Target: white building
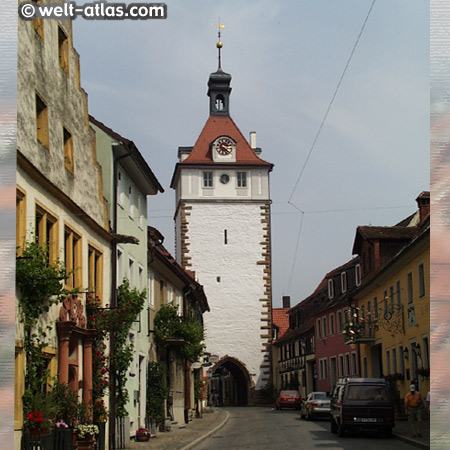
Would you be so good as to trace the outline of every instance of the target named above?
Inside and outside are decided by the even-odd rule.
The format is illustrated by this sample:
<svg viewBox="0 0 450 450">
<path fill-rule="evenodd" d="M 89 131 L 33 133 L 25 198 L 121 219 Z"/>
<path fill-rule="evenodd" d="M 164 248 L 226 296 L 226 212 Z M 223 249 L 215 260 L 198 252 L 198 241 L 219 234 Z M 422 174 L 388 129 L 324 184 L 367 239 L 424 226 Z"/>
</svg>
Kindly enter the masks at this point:
<svg viewBox="0 0 450 450">
<path fill-rule="evenodd" d="M 255 146 L 255 134 L 251 133 L 249 144 L 229 115 L 229 104 L 231 76 L 220 69 L 209 77 L 210 115 L 194 147 L 179 147 L 179 161 L 175 169 L 171 184 L 176 192 L 176 257 L 183 267 L 195 271 L 198 280 L 204 287 L 211 311 L 205 318 L 207 352 L 218 357 L 218 361 L 212 368 L 214 389 L 220 390 L 220 401 L 225 404 L 245 404 L 254 402 L 254 391 L 264 387 L 270 380 L 271 304 L 271 244 L 269 174 L 274 166 L 259 157 L 261 150 Z"/>
</svg>

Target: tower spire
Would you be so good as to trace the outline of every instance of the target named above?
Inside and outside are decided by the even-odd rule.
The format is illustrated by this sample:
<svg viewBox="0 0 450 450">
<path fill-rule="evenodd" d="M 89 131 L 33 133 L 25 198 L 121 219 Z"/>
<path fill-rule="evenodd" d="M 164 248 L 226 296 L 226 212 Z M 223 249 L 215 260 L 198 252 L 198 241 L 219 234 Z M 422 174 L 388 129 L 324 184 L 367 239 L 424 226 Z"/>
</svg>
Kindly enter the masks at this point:
<svg viewBox="0 0 450 450">
<path fill-rule="evenodd" d="M 221 41 L 221 29 L 225 28 L 225 24 L 224 26 L 220 21 L 220 18 L 218 18 L 218 41 L 216 45 L 216 46 L 218 50 L 218 69 L 221 69 L 221 48 L 223 47 L 223 43 Z"/>
</svg>

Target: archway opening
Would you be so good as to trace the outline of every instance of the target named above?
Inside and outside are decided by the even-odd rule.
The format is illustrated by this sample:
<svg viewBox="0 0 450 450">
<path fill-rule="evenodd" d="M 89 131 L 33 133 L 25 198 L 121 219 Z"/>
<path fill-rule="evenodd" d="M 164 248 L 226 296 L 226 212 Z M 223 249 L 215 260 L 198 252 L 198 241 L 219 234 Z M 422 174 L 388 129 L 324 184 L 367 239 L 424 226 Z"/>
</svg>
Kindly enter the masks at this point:
<svg viewBox="0 0 450 450">
<path fill-rule="evenodd" d="M 229 357 L 225 357 L 214 366 L 211 371 L 212 376 L 211 383 L 211 392 L 213 401 L 218 405 L 229 406 L 246 406 L 248 403 L 248 392 L 250 384 L 250 378 L 247 370 L 243 364 L 234 358 Z"/>
</svg>

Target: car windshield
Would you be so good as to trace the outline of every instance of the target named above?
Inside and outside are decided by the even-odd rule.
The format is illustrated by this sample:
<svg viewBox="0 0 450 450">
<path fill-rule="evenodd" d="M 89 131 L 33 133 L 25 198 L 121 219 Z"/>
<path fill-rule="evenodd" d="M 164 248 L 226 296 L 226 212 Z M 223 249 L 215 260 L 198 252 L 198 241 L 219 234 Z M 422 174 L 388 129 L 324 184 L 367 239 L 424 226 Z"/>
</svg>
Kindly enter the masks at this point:
<svg viewBox="0 0 450 450">
<path fill-rule="evenodd" d="M 382 386 L 360 385 L 349 385 L 347 393 L 347 400 L 352 400 L 375 401 L 389 401 L 389 396 L 386 387 Z"/>
<path fill-rule="evenodd" d="M 298 397 L 299 395 L 298 391 L 284 391 L 280 394 L 284 397 Z"/>
<path fill-rule="evenodd" d="M 326 393 L 318 392 L 320 393 L 314 393 L 313 395 L 313 399 L 317 400 L 320 399 L 327 399 Z"/>
</svg>

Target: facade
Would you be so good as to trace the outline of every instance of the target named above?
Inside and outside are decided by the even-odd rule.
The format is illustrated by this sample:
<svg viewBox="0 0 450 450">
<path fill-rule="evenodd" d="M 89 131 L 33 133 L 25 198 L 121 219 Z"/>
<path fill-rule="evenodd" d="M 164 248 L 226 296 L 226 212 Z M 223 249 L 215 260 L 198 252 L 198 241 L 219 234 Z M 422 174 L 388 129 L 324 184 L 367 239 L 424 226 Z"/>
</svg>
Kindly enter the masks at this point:
<svg viewBox="0 0 450 450">
<path fill-rule="evenodd" d="M 357 303 L 361 329 L 357 341 L 361 350 L 362 376 L 384 376 L 391 380 L 402 400 L 413 381 L 425 399 L 430 387 L 430 295 L 429 192 L 423 192 L 417 199 L 419 211 L 395 226 L 391 227 L 359 227 L 355 236 L 354 253 L 364 254 L 370 246 L 380 250 L 372 254 L 372 265 L 375 270 L 365 272 L 363 279 L 364 285 L 354 298 Z M 391 253 L 393 242 L 408 233 L 408 240 Z M 382 266 L 376 266 L 376 260 L 388 261 Z"/>
<path fill-rule="evenodd" d="M 265 386 L 271 379 L 271 358 L 270 354 L 271 332 L 271 246 L 269 176 L 273 165 L 259 158 L 261 150 L 255 146 L 255 135 L 251 133 L 250 144 L 244 137 L 230 116 L 231 75 L 219 70 L 211 75 L 208 84 L 208 95 L 210 99 L 209 117 L 194 147 L 180 147 L 178 153 L 179 159 L 172 178 L 171 187 L 176 191 L 176 210 L 175 217 L 177 261 L 186 269 L 193 270 L 205 289 L 211 311 L 205 320 L 207 350 L 217 362 L 211 371 L 216 379 L 222 402 L 233 404 L 246 404 L 253 401 L 254 392 Z"/>
<path fill-rule="evenodd" d="M 97 157 L 103 173 L 103 194 L 110 208 L 108 217 L 114 236 L 114 254 L 117 259 L 112 261 L 114 269 L 112 279 L 114 284 L 113 291 L 127 278 L 131 287 L 141 291 L 148 289 L 147 246 L 147 197 L 164 191 L 157 179 L 133 142 L 120 135 L 90 115 L 90 125 L 95 132 Z M 149 359 L 148 325 L 148 314 L 141 312 L 139 318 L 132 326 L 129 332 L 129 340 L 133 343 L 134 357 L 129 370 L 126 387 L 129 394 L 129 400 L 126 406 L 129 416 L 124 425 L 126 430 L 125 435 L 134 435 L 137 429 L 145 426 L 146 406 L 146 376 Z M 149 294 L 148 292 L 144 312 L 149 308 Z M 113 297 L 111 305 L 116 304 Z"/>
<path fill-rule="evenodd" d="M 167 352 L 159 348 L 154 338 L 154 319 L 161 306 L 169 304 L 176 306 L 179 316 L 184 317 L 193 314 L 199 322 L 203 324 L 203 313 L 210 311 L 203 288 L 195 279 L 193 274 L 183 269 L 166 249 L 163 244 L 164 238 L 158 230 L 152 227 L 148 227 L 148 261 L 149 283 L 148 288 L 149 296 L 148 319 L 148 334 L 150 341 L 150 361 L 161 361 L 165 368 L 166 376 L 166 386 L 170 392 L 166 405 L 167 415 L 171 423 L 188 423 L 196 407 L 194 395 L 194 381 L 200 379 L 199 370 L 194 370 L 189 363 L 178 356 L 169 345 Z"/>
<path fill-rule="evenodd" d="M 64 21 L 36 19 L 32 21 L 19 21 L 18 45 L 17 160 L 17 245 L 23 249 L 30 242 L 35 240 L 48 249 L 49 262 L 63 261 L 70 276 L 65 282 L 66 289 L 78 289 L 78 293 L 67 297 L 62 305 L 54 305 L 39 318 L 39 325 L 51 327 L 46 339 L 48 344 L 44 350 L 45 367 L 58 382 L 68 384 L 87 405 L 92 405 L 92 352 L 91 341 L 94 331 L 86 329 L 85 303 L 87 291 L 93 292 L 104 301 L 108 302 L 111 295 L 110 276 L 111 244 L 113 237 L 109 232 L 107 210 L 101 186 L 102 174 L 96 159 L 93 131 L 89 128 L 86 94 L 80 86 L 79 57 L 72 45 L 71 21 Z M 22 401 L 26 363 L 23 325 L 16 314 L 16 356 L 15 360 L 16 378 L 15 405 L 15 448 L 19 449 L 24 415 Z M 21 301 L 19 296 L 16 305 Z"/>
</svg>

